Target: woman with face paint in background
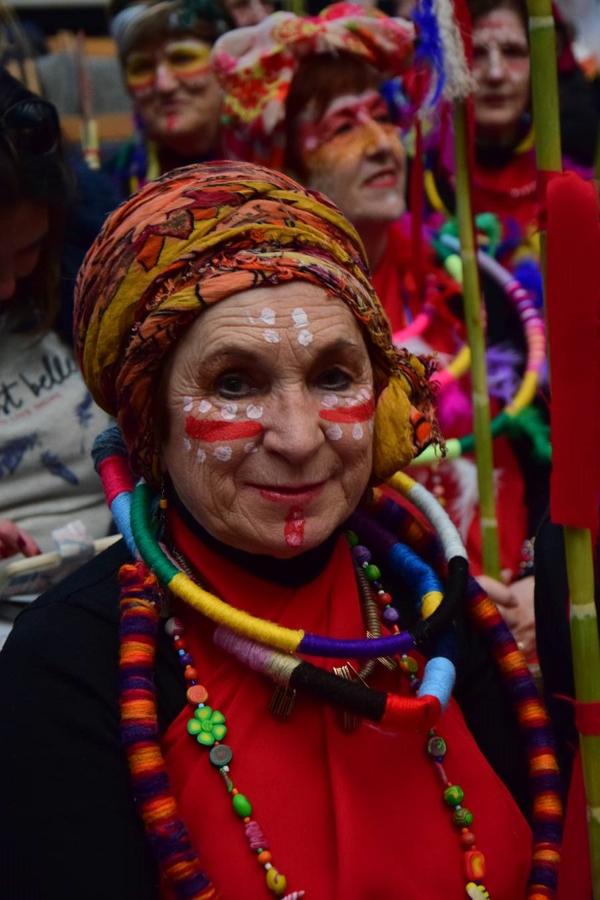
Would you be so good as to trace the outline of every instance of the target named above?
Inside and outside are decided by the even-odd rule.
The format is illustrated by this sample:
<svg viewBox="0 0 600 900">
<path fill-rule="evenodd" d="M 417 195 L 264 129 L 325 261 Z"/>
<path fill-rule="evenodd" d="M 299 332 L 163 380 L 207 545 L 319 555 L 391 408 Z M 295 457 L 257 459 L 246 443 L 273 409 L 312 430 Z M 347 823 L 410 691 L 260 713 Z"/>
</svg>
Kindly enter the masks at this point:
<svg viewBox="0 0 600 900">
<path fill-rule="evenodd" d="M 537 171 L 530 108 L 531 81 L 526 0 L 470 0 L 469 5 L 472 20 L 475 136 L 475 158 L 472 172 L 473 208 L 475 213 L 494 213 L 500 221 L 505 249 L 501 260 L 509 263 L 523 254 L 517 250 L 520 244 L 528 244 L 537 259 Z M 567 67 L 577 85 L 579 115 L 588 121 L 587 134 L 576 134 L 573 125 L 572 104 L 565 89 L 561 96 L 561 111 L 564 123 L 562 138 L 565 168 L 580 168 L 568 158 L 573 150 L 579 165 L 589 166 L 593 164 L 598 118 L 591 90 L 576 77 L 574 58 L 567 59 L 567 47 L 563 47 L 560 61 L 564 71 L 561 82 L 567 88 Z M 428 200 L 432 209 L 445 216 L 455 211 L 452 137 L 447 117 L 441 128 L 438 148 L 432 152 L 425 183 Z M 578 169 L 585 175 L 592 175 L 589 169 Z M 566 30 L 563 26 L 560 32 L 564 42 Z"/>
<path fill-rule="evenodd" d="M 424 246 L 424 290 L 420 290 L 415 274 L 410 225 L 405 214 L 406 154 L 389 108 L 380 91 L 385 74 L 406 75 L 405 84 L 411 83 L 412 24 L 377 14 L 366 15 L 362 9 L 338 3 L 310 22 L 278 13 L 255 28 L 231 32 L 220 39 L 213 52 L 214 67 L 226 91 L 224 104 L 229 123 L 222 129 L 225 148 L 234 155 L 262 159 L 294 173 L 304 183 L 332 197 L 356 227 L 367 249 L 375 286 L 394 331 L 407 326 L 428 302 L 435 310 L 429 328 L 408 346 L 420 352 L 436 352 L 448 361 L 465 339 L 460 313 L 460 288 L 436 262 L 432 250 Z M 506 579 L 512 581 L 521 571 L 523 545 L 531 530 L 521 468 L 507 440 L 496 440 L 495 461 L 501 558 Z M 475 461 L 467 455 L 462 459 L 419 470 L 417 477 L 442 496 L 447 509 L 467 543 L 474 572 L 482 571 Z M 472 426 L 468 379 L 440 397 L 439 416 L 446 437 L 470 433 Z M 525 597 L 526 614 L 520 618 L 521 598 L 498 582 L 498 602 L 503 603 L 525 649 L 531 649 L 533 642 L 532 590 Z M 345 21 L 357 26 L 344 32 Z"/>
<path fill-rule="evenodd" d="M 136 127 L 135 138 L 124 145 L 107 165 L 107 169 L 113 176 L 124 199 L 146 182 L 180 165 L 219 157 L 219 122 L 221 106 L 221 91 L 209 65 L 210 46 L 226 26 L 221 8 L 210 0 L 198 3 L 193 0 L 144 0 L 137 2 L 114 1 L 111 6 L 111 32 L 119 51 L 125 83 L 133 102 Z"/>
</svg>

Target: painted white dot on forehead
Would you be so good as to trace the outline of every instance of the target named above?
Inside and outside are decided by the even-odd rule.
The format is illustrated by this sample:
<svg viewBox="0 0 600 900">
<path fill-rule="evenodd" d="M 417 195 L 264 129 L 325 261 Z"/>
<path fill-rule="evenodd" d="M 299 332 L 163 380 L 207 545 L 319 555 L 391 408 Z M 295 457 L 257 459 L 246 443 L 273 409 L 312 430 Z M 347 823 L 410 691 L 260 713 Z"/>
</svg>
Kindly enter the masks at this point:
<svg viewBox="0 0 600 900">
<path fill-rule="evenodd" d="M 271 329 L 267 329 L 262 333 L 266 341 L 273 344 L 281 342 L 281 335 L 276 331 Z"/>
<path fill-rule="evenodd" d="M 214 453 L 215 458 L 221 461 L 227 461 L 231 459 L 232 455 L 232 448 L 226 445 L 224 446 L 219 446 L 215 448 Z"/>
<path fill-rule="evenodd" d="M 183 403 L 183 408 L 184 412 L 189 412 L 192 410 L 193 406 L 193 401 L 191 397 L 187 396 L 183 398 L 184 402 Z"/>
<path fill-rule="evenodd" d="M 312 333 L 307 329 L 302 329 L 298 334 L 298 342 L 300 345 L 305 347 L 311 344 L 314 338 Z"/>
<path fill-rule="evenodd" d="M 261 310 L 260 316 L 256 317 L 249 315 L 247 320 L 252 324 L 259 324 L 274 325 L 276 320 L 276 313 L 272 308 L 266 307 Z"/>
<path fill-rule="evenodd" d="M 212 409 L 212 405 L 208 400 L 203 400 L 199 402 L 198 408 L 199 412 L 203 414 L 208 412 Z"/>
<path fill-rule="evenodd" d="M 292 312 L 292 319 L 296 328 L 302 328 L 307 325 L 309 320 L 306 312 L 301 308 L 295 308 Z"/>
<path fill-rule="evenodd" d="M 330 440 L 335 441 L 340 440 L 343 436 L 343 430 L 339 424 L 335 423 L 327 427 L 326 431 L 326 435 Z"/>
</svg>

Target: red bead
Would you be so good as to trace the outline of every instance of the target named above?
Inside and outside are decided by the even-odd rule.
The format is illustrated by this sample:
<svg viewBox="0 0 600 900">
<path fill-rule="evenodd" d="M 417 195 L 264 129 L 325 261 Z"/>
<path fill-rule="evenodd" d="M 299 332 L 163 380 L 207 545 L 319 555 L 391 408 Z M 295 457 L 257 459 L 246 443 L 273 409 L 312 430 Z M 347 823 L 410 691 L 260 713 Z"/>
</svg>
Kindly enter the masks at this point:
<svg viewBox="0 0 600 900">
<path fill-rule="evenodd" d="M 474 881 L 479 881 L 485 877 L 486 870 L 485 863 L 485 858 L 482 852 L 478 850 L 470 850 L 465 853 L 465 874 L 468 879 Z"/>
<path fill-rule="evenodd" d="M 179 637 L 175 637 L 173 641 L 174 645 L 176 649 L 184 649 L 185 647 L 183 640 Z"/>
<path fill-rule="evenodd" d="M 461 832 L 460 839 L 460 843 L 462 848 L 466 850 L 470 850 L 475 845 L 476 841 L 475 835 L 469 830 L 466 829 Z"/>
<path fill-rule="evenodd" d="M 196 681 L 198 678 L 198 674 L 196 669 L 189 665 L 184 668 L 184 676 L 187 681 Z"/>
<path fill-rule="evenodd" d="M 392 599 L 391 595 L 387 592 L 378 593 L 376 598 L 377 602 L 380 606 L 386 606 L 392 603 Z"/>
<path fill-rule="evenodd" d="M 267 850 L 263 850 L 257 857 L 259 864 L 263 865 L 268 862 L 271 862 L 272 858 L 272 854 Z"/>
</svg>

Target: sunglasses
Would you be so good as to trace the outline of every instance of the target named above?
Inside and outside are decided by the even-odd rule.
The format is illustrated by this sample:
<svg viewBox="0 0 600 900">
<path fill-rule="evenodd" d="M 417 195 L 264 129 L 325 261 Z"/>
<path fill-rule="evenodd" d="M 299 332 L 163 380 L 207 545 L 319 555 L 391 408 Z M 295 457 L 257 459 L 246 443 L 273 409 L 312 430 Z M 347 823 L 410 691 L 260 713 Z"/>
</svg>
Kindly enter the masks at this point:
<svg viewBox="0 0 600 900">
<path fill-rule="evenodd" d="M 39 98 L 27 98 L 17 102 L 7 110 L 0 118 L 0 136 L 13 151 L 16 155 L 23 154 L 31 156 L 45 156 L 57 150 L 60 140 L 60 125 L 58 115 L 54 106 L 46 101 Z"/>
</svg>

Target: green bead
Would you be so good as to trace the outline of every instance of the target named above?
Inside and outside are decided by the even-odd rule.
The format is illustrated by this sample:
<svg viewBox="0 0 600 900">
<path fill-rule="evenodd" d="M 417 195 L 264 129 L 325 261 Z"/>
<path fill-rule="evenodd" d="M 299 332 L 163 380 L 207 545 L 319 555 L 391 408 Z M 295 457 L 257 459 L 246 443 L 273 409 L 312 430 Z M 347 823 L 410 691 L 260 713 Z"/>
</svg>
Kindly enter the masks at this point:
<svg viewBox="0 0 600 900">
<path fill-rule="evenodd" d="M 193 736 L 196 736 L 202 729 L 202 725 L 197 719 L 193 718 L 188 720 L 187 727 L 188 733 Z"/>
<path fill-rule="evenodd" d="M 346 536 L 348 543 L 351 547 L 356 547 L 359 543 L 359 539 L 357 534 L 351 530 L 346 531 Z"/>
<path fill-rule="evenodd" d="M 202 722 L 209 720 L 211 718 L 213 711 L 211 707 L 207 705 L 197 708 L 194 714 L 196 718 Z"/>
<path fill-rule="evenodd" d="M 212 733 L 214 740 L 221 741 L 225 736 L 227 732 L 226 726 L 221 724 L 217 724 L 212 727 Z"/>
<path fill-rule="evenodd" d="M 443 795 L 444 800 L 447 805 L 453 807 L 458 806 L 464 798 L 464 793 L 462 789 L 459 785 L 452 785 L 444 790 Z"/>
<path fill-rule="evenodd" d="M 233 796 L 233 801 L 232 801 L 234 810 L 241 819 L 252 815 L 252 806 L 248 799 L 243 794 L 239 793 Z"/>
<path fill-rule="evenodd" d="M 473 815 L 471 811 L 464 807 L 454 809 L 453 817 L 453 821 L 456 826 L 460 828 L 469 827 L 473 821 Z"/>
<path fill-rule="evenodd" d="M 381 572 L 378 566 L 372 563 L 367 565 L 364 569 L 365 574 L 369 581 L 375 581 L 380 580 L 381 576 Z"/>
<path fill-rule="evenodd" d="M 215 739 L 210 731 L 202 731 L 196 736 L 197 742 L 206 747 L 212 747 L 215 742 Z"/>
<path fill-rule="evenodd" d="M 447 747 L 444 738 L 438 735 L 432 735 L 429 739 L 427 745 L 427 751 L 430 756 L 440 759 L 444 757 L 447 751 Z"/>
</svg>

